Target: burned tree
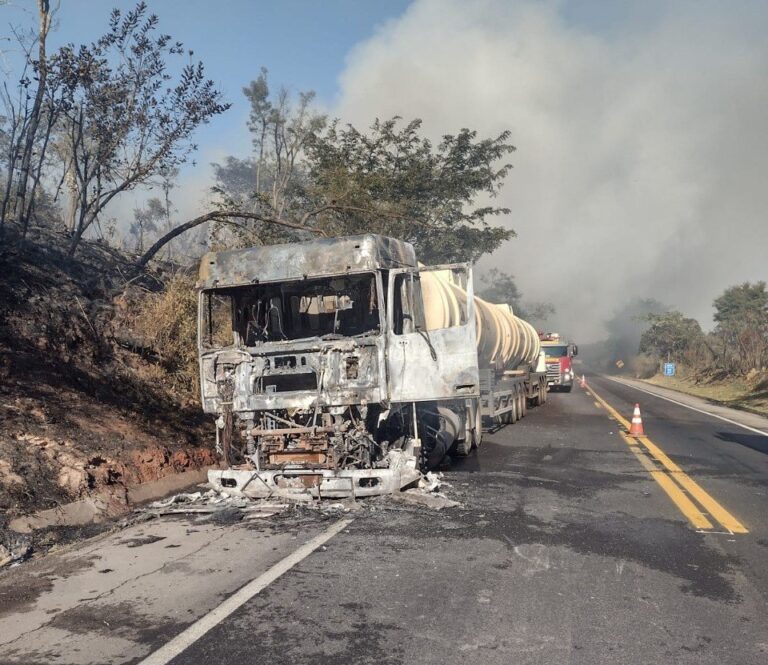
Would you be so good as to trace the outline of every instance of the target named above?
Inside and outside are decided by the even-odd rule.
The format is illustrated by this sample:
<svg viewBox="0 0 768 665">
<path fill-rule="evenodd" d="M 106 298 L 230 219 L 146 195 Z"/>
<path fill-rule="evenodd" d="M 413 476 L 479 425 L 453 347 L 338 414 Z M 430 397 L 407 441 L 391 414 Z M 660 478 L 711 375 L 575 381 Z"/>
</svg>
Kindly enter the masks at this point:
<svg viewBox="0 0 768 665">
<path fill-rule="evenodd" d="M 228 108 L 212 81 L 206 78 L 203 63 L 185 65 L 177 79 L 170 73 L 169 60 L 193 54 L 166 35 L 158 34 L 158 17 L 148 14 L 144 2 L 123 16 L 119 10 L 112 11 L 109 31 L 94 43 L 77 48 L 71 44 L 62 48 L 52 60 L 51 67 L 59 78 L 65 91 L 66 105 L 62 120 L 64 138 L 69 147 L 76 209 L 69 252 L 73 254 L 84 234 L 114 198 L 184 163 L 196 146 L 190 140 L 197 128 Z"/>
<path fill-rule="evenodd" d="M 37 0 L 38 28 L 35 37 L 31 40 L 14 30 L 16 40 L 24 55 L 24 65 L 14 92 L 4 82 L 2 90 L 2 101 L 5 108 L 5 129 L 3 143 L 6 171 L 0 210 L 0 234 L 3 230 L 9 214 L 22 228 L 22 236 L 26 233 L 34 208 L 36 191 L 40 182 L 46 153 L 59 109 L 58 102 L 55 98 L 56 86 L 49 83 L 49 68 L 47 52 L 47 38 L 52 24 L 52 12 L 49 0 Z"/>
</svg>

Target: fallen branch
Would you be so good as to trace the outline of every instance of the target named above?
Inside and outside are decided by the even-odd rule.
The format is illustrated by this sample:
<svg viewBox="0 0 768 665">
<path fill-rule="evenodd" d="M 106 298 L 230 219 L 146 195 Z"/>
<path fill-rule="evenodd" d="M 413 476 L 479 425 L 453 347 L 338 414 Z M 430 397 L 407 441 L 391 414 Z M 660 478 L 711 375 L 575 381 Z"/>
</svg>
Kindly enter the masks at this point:
<svg viewBox="0 0 768 665">
<path fill-rule="evenodd" d="M 268 217 L 255 213 L 240 211 L 212 211 L 191 220 L 174 228 L 156 241 L 136 262 L 136 270 L 142 270 L 147 264 L 159 251 L 166 244 L 183 233 L 209 221 L 215 221 L 226 222 L 231 218 L 247 219 L 276 225 L 295 230 L 299 230 L 323 236 L 326 234 L 320 229 L 312 228 L 300 223 L 296 223 Z"/>
<path fill-rule="evenodd" d="M 209 221 L 215 221 L 241 226 L 230 219 L 234 218 L 257 221 L 276 225 L 295 230 L 307 232 L 326 237 L 327 233 L 323 229 L 307 226 L 309 220 L 327 211 L 339 211 L 356 212 L 379 215 L 399 219 L 407 219 L 398 213 L 385 212 L 354 206 L 349 206 L 332 203 L 310 211 L 302 215 L 300 222 L 293 222 L 244 211 L 213 211 L 200 216 L 176 227 L 157 240 L 138 260 L 135 265 L 136 272 L 143 270 L 147 264 L 159 251 L 166 244 L 183 233 Z M 432 225 L 408 218 L 408 221 L 430 228 Z"/>
</svg>

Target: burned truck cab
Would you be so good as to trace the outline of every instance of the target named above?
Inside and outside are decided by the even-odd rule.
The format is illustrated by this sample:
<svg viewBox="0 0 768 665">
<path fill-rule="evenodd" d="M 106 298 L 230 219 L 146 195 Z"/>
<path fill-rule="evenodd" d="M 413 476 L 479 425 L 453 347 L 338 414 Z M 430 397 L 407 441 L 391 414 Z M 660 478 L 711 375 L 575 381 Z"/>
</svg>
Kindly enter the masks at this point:
<svg viewBox="0 0 768 665">
<path fill-rule="evenodd" d="M 201 398 L 204 410 L 215 417 L 217 446 L 228 468 L 211 472 L 209 479 L 216 486 L 257 496 L 293 489 L 321 496 L 361 496 L 394 491 L 416 481 L 425 458 L 414 403 L 421 396 L 402 391 L 403 376 L 438 371 L 435 342 L 419 326 L 420 295 L 414 292 L 413 283 L 419 270 L 411 244 L 373 234 L 210 253 L 203 258 L 200 269 L 198 330 Z M 413 336 L 420 356 L 429 358 L 429 365 L 419 368 L 393 357 L 393 342 L 402 354 Z"/>
</svg>

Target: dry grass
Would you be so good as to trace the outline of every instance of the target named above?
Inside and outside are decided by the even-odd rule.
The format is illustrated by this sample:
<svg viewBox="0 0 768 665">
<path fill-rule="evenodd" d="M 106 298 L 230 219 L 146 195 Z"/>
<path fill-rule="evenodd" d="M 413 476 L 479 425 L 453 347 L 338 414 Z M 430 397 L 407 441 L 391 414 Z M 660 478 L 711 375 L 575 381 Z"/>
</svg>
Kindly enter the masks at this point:
<svg viewBox="0 0 768 665">
<path fill-rule="evenodd" d="M 179 274 L 171 278 L 162 292 L 146 294 L 139 304 L 134 326 L 135 331 L 158 356 L 159 364 L 146 371 L 150 371 L 154 374 L 151 378 L 164 384 L 175 392 L 187 395 L 194 399 L 198 397 L 198 374 L 196 336 L 196 317 L 197 303 L 193 277 Z"/>
<path fill-rule="evenodd" d="M 670 378 L 659 374 L 647 379 L 649 383 L 706 399 L 731 407 L 763 415 L 768 417 L 768 388 L 763 381 L 752 381 L 745 379 L 731 379 L 696 383 L 684 374 Z"/>
</svg>

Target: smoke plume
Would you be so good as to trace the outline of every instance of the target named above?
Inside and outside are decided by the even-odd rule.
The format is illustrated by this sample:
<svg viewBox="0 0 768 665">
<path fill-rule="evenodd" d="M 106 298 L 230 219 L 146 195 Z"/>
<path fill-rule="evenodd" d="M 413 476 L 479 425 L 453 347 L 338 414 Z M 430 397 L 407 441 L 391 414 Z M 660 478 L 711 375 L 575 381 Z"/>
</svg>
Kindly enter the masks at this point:
<svg viewBox="0 0 768 665">
<path fill-rule="evenodd" d="M 601 323 L 630 298 L 651 296 L 711 325 L 711 300 L 727 286 L 738 282 L 766 278 L 768 186 L 764 185 L 768 156 L 768 7 L 759 3 L 638 3 L 634 9 L 611 3 L 549 3 L 502 0 L 418 0 L 399 18 L 390 22 L 349 54 L 334 113 L 357 126 L 367 126 L 375 116 L 421 117 L 433 137 L 468 126 L 488 136 L 509 128 L 518 151 L 499 202 L 513 210 L 505 222 L 519 235 L 483 262 L 481 269 L 495 266 L 513 273 L 527 299 L 549 301 L 558 309 L 557 323 L 583 343 L 605 333 Z"/>
</svg>

